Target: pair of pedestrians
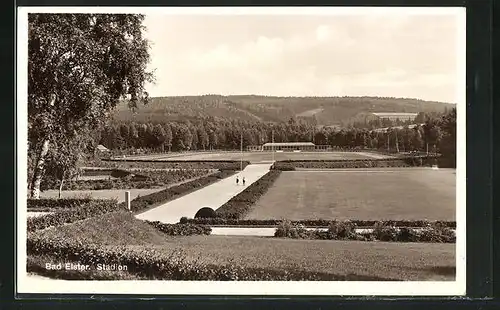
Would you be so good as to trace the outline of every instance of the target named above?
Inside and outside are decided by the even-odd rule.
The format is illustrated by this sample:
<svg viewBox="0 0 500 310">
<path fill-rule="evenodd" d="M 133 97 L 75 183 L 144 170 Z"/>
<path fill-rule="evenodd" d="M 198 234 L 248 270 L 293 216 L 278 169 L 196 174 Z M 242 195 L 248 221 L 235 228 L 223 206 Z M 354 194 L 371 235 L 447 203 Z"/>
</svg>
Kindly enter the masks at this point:
<svg viewBox="0 0 500 310">
<path fill-rule="evenodd" d="M 239 185 L 239 178 L 237 175 L 236 181 L 236 185 Z M 243 177 L 242 180 L 242 184 L 245 185 L 245 184 L 246 180 L 245 182 L 245 177 Z"/>
</svg>

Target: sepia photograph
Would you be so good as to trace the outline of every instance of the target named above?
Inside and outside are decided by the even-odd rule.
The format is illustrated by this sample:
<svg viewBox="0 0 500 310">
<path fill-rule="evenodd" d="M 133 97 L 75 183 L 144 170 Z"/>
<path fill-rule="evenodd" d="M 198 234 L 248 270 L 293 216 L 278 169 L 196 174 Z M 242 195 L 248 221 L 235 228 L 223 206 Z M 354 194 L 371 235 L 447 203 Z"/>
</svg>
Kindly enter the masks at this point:
<svg viewBox="0 0 500 310">
<path fill-rule="evenodd" d="M 272 7 L 141 7 L 20 7 L 18 11 L 17 40 L 17 287 L 19 293 L 266 295 L 465 295 L 465 212 L 466 208 L 465 143 L 465 8 Z"/>
</svg>

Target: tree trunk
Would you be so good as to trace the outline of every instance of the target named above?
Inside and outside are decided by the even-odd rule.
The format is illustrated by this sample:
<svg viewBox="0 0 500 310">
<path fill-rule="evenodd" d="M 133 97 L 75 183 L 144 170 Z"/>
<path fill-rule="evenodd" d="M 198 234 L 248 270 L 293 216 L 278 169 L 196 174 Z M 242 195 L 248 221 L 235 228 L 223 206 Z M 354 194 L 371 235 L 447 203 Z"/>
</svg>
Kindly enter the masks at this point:
<svg viewBox="0 0 500 310">
<path fill-rule="evenodd" d="M 43 170 L 45 161 L 45 158 L 48 152 L 49 148 L 49 140 L 45 140 L 40 151 L 39 157 L 35 167 L 34 170 L 32 181 L 31 192 L 31 198 L 35 199 L 39 199 L 40 193 L 40 186 L 43 174 Z"/>
<path fill-rule="evenodd" d="M 64 177 L 60 180 L 59 193 L 58 197 L 60 200 L 61 196 L 62 189 L 63 187 Z"/>
</svg>

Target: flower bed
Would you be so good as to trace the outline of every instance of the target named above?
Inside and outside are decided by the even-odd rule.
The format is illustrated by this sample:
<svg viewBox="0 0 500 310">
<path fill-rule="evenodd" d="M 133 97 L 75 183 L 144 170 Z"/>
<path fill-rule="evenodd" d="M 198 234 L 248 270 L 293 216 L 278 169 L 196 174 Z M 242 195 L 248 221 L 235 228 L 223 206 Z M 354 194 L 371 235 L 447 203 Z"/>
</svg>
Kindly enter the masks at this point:
<svg viewBox="0 0 500 310">
<path fill-rule="evenodd" d="M 103 167 L 116 168 L 146 168 L 177 169 L 206 169 L 229 170 L 240 170 L 240 161 L 197 160 L 140 160 L 142 159 L 134 160 L 129 160 L 125 159 L 121 160 L 111 160 L 102 161 L 99 165 Z M 248 161 L 242 161 L 243 168 L 244 168 L 251 163 Z"/>
<path fill-rule="evenodd" d="M 63 190 L 95 190 L 118 189 L 137 188 L 135 189 L 152 188 L 166 186 L 195 178 L 204 176 L 212 172 L 207 169 L 188 169 L 166 170 L 155 170 L 137 169 L 133 171 L 129 171 L 121 169 L 112 169 L 109 175 L 114 179 L 90 180 L 70 180 L 63 183 Z M 48 189 L 58 189 L 60 185 L 56 182 L 44 186 Z M 97 173 L 97 170 L 91 171 L 89 173 Z"/>
</svg>

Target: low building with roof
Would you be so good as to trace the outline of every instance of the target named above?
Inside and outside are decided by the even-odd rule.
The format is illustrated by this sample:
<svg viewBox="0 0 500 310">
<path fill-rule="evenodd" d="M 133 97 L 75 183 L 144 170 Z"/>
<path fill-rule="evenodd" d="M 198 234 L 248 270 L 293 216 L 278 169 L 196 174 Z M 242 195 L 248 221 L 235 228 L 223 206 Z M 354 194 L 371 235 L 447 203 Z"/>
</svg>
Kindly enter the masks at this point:
<svg viewBox="0 0 500 310">
<path fill-rule="evenodd" d="M 314 151 L 316 147 L 314 143 L 310 142 L 284 142 L 282 143 L 267 143 L 263 144 L 262 149 L 264 151 Z"/>
<path fill-rule="evenodd" d="M 409 121 L 407 120 L 413 121 L 417 117 L 418 113 L 412 113 L 392 112 L 379 112 L 377 113 L 371 113 L 375 116 L 381 119 L 388 119 L 392 121 L 398 120 L 403 121 Z"/>
<path fill-rule="evenodd" d="M 96 149 L 99 153 L 107 153 L 112 152 L 109 149 L 104 146 L 100 144 L 100 145 L 97 146 Z"/>
</svg>

